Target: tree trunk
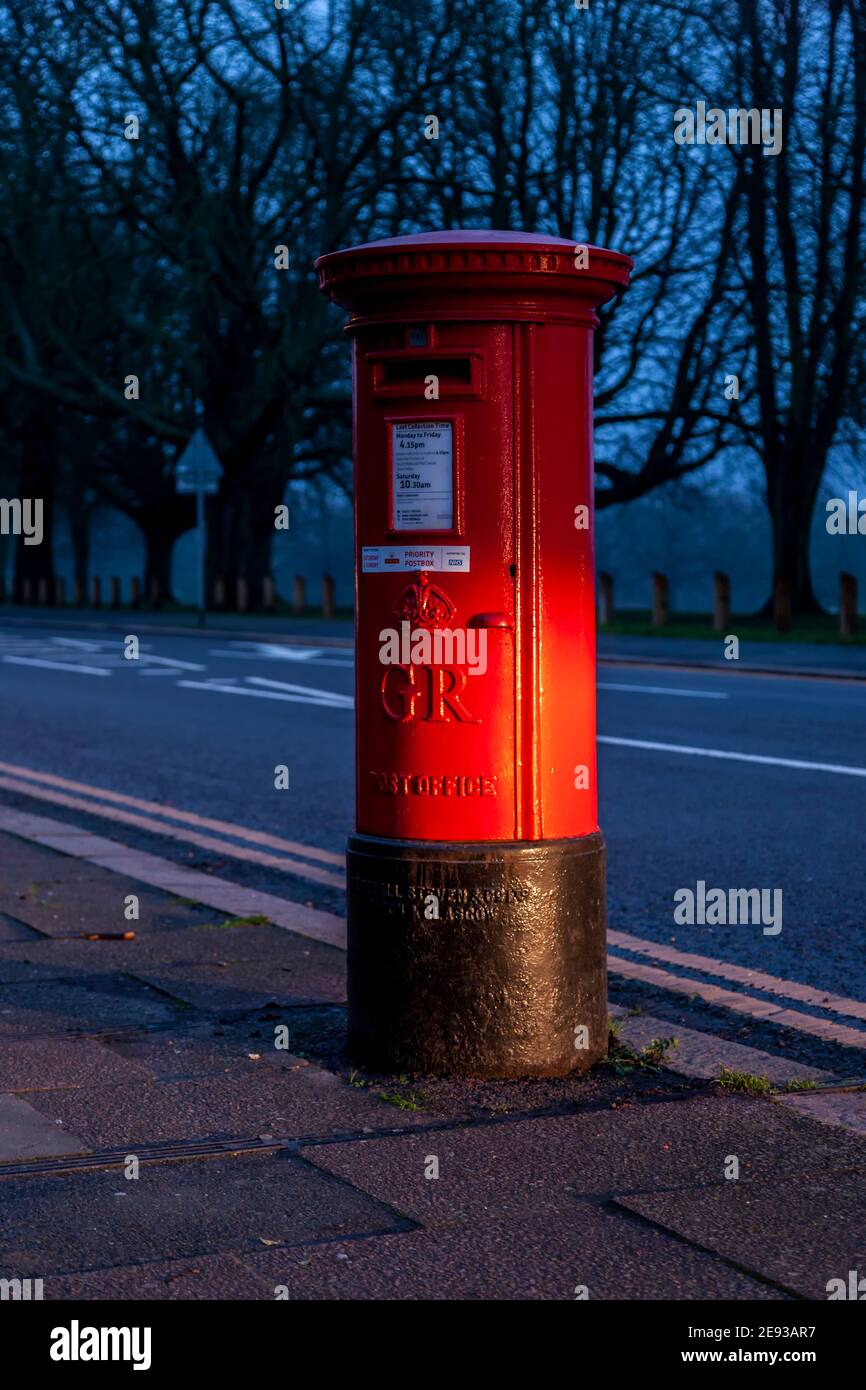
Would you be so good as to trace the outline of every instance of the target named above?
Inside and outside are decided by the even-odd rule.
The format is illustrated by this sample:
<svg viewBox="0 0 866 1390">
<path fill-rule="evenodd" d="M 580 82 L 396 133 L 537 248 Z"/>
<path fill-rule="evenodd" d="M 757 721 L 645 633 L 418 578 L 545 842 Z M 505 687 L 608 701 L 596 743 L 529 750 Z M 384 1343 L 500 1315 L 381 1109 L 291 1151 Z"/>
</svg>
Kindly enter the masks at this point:
<svg viewBox="0 0 866 1390">
<path fill-rule="evenodd" d="M 260 499 L 251 499 L 258 501 L 255 509 L 250 511 L 245 529 L 245 572 L 249 584 L 250 606 L 255 612 L 266 609 L 265 580 L 271 573 L 271 553 L 274 534 L 274 509 L 281 499 L 281 491 L 273 505 Z"/>
<path fill-rule="evenodd" d="M 221 495 L 214 499 L 210 509 L 209 528 L 208 583 L 212 586 L 216 577 L 224 578 L 231 603 L 236 592 L 237 578 L 244 578 L 247 582 L 249 610 L 258 611 L 265 607 L 264 579 L 271 573 L 271 550 L 274 534 L 275 507 L 282 501 L 283 482 L 275 482 L 273 488 L 267 489 L 260 482 L 255 489 L 245 493 Z"/>
<path fill-rule="evenodd" d="M 57 453 L 57 409 L 51 402 L 38 398 L 36 408 L 27 420 L 22 433 L 22 456 L 18 497 L 31 500 L 31 508 L 38 500 L 42 507 L 42 538 L 40 544 L 25 544 L 23 535 L 18 537 L 15 552 L 15 573 L 16 591 L 20 594 L 24 583 L 28 581 L 34 602 L 39 591 L 41 580 L 47 591 L 49 604 L 54 602 L 53 532 L 55 481 Z"/>
<path fill-rule="evenodd" d="M 773 591 L 780 580 L 787 583 L 793 616 L 814 615 L 824 612 L 816 597 L 812 584 L 810 560 L 810 543 L 813 513 L 817 488 L 823 469 L 808 469 L 816 481 L 803 477 L 804 471 L 783 464 L 779 470 L 779 484 L 774 488 L 768 488 L 768 503 L 773 533 Z M 773 596 L 772 592 L 761 612 L 765 615 L 773 614 Z"/>
<path fill-rule="evenodd" d="M 78 501 L 69 499 L 66 506 L 73 556 L 75 590 L 81 597 L 82 602 L 86 601 L 89 563 L 91 510 L 89 506 Z"/>
<path fill-rule="evenodd" d="M 207 545 L 206 564 L 206 592 L 213 593 L 216 580 L 220 580 L 224 584 L 229 608 L 234 605 L 238 573 L 237 512 L 237 500 L 233 494 L 225 490 L 212 497 L 206 499 Z"/>
<path fill-rule="evenodd" d="M 178 524 L 175 516 L 168 525 L 164 515 L 149 512 L 136 516 L 144 536 L 146 549 L 145 580 L 145 597 L 149 602 L 155 586 L 158 597 L 158 606 L 173 601 L 172 588 L 172 559 L 175 542 L 187 527 Z"/>
</svg>

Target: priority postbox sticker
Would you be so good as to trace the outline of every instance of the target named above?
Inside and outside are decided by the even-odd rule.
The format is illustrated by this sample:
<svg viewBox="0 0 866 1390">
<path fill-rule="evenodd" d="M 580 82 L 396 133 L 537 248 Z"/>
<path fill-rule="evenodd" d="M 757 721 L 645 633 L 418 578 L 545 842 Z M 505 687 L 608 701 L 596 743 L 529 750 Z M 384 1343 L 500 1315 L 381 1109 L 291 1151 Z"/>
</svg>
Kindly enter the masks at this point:
<svg viewBox="0 0 866 1390">
<path fill-rule="evenodd" d="M 363 573 L 424 571 L 449 572 L 470 572 L 470 546 L 433 545 L 429 546 L 402 546 L 362 547 L 361 567 Z"/>
</svg>

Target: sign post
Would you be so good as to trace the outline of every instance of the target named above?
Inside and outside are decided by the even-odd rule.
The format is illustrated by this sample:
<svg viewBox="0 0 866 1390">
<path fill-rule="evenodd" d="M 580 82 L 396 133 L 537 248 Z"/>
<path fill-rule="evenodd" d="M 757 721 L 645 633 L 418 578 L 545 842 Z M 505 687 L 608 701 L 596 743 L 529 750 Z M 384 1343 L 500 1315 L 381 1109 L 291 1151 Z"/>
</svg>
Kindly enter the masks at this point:
<svg viewBox="0 0 866 1390">
<path fill-rule="evenodd" d="M 206 532 L 204 496 L 217 494 L 223 469 L 203 429 L 197 427 L 176 467 L 176 490 L 178 494 L 196 494 L 196 524 L 197 592 L 198 626 L 204 626 L 206 614 L 205 582 Z"/>
</svg>

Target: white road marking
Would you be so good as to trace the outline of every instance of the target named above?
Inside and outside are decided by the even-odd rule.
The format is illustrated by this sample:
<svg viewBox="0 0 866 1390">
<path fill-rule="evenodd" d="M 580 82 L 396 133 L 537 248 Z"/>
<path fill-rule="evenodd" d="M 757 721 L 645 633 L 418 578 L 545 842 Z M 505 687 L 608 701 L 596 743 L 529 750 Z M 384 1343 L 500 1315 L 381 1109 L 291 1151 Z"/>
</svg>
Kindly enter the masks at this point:
<svg viewBox="0 0 866 1390">
<path fill-rule="evenodd" d="M 258 677 L 248 677 L 250 683 L 276 689 L 285 690 L 293 693 L 314 694 L 339 704 L 344 707 L 351 707 L 355 704 L 353 698 L 338 692 L 333 692 L 311 687 L 278 681 L 273 679 Z"/>
<path fill-rule="evenodd" d="M 165 657 L 160 657 L 146 653 L 141 653 L 138 659 L 140 663 L 151 665 L 157 664 L 165 667 L 195 671 L 206 671 L 208 666 Z"/>
<path fill-rule="evenodd" d="M 52 669 L 67 672 L 72 672 L 98 676 L 110 676 L 111 672 L 105 669 L 71 663 L 55 662 L 45 659 L 30 658 L 21 656 L 5 656 L 1 658 L 5 663 Z"/>
<path fill-rule="evenodd" d="M 336 656 L 325 656 L 320 649 L 288 648 L 274 648 L 268 651 L 256 651 L 217 649 L 211 649 L 208 655 L 225 658 L 261 661 L 282 660 L 295 661 L 306 665 L 332 667 L 351 669 L 354 665 L 354 657 L 349 653 L 343 658 Z"/>
<path fill-rule="evenodd" d="M 322 650 L 318 648 L 290 647 L 274 644 L 256 644 L 250 649 L 241 649 L 239 645 L 233 649 L 212 649 L 209 654 L 213 655 L 233 658 L 239 656 L 247 658 L 303 662 L 322 655 Z"/>
<path fill-rule="evenodd" d="M 694 698 L 720 699 L 724 700 L 730 698 L 727 693 L 645 685 L 608 682 L 597 682 L 597 688 L 601 689 L 641 693 L 661 694 Z"/>
<path fill-rule="evenodd" d="M 354 706 L 352 701 L 345 704 L 338 703 L 333 697 L 325 699 L 269 690 L 252 689 L 248 687 L 242 687 L 184 680 L 177 683 L 178 687 L 196 689 L 217 693 L 248 696 L 308 704 L 331 709 L 350 709 Z"/>
<path fill-rule="evenodd" d="M 677 754 L 784 767 L 800 770 L 815 771 L 866 778 L 866 768 L 854 766 L 784 758 L 731 751 L 672 744 L 653 741 L 598 735 L 598 743 L 656 751 L 672 752 Z"/>
</svg>

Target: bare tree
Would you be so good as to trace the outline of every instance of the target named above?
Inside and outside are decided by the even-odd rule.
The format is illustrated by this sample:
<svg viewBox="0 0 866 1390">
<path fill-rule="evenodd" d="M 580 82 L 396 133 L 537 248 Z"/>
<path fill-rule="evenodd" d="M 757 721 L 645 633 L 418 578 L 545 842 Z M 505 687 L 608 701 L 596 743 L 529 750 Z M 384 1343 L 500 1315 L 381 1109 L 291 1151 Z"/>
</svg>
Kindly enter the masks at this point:
<svg viewBox="0 0 866 1390">
<path fill-rule="evenodd" d="M 783 152 L 770 158 L 754 145 L 731 149 L 742 179 L 743 195 L 735 228 L 737 287 L 745 290 L 754 384 L 738 420 L 744 437 L 762 460 L 773 535 L 774 579 L 787 585 L 795 613 L 819 612 L 810 572 L 809 540 L 816 497 L 830 452 L 845 430 L 863 430 L 866 375 L 864 291 L 866 154 L 866 3 L 862 0 L 829 0 L 816 4 L 793 0 L 737 0 L 730 29 L 713 20 L 718 48 L 728 58 L 722 77 L 739 96 L 738 106 L 783 113 Z"/>
</svg>

